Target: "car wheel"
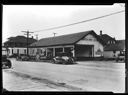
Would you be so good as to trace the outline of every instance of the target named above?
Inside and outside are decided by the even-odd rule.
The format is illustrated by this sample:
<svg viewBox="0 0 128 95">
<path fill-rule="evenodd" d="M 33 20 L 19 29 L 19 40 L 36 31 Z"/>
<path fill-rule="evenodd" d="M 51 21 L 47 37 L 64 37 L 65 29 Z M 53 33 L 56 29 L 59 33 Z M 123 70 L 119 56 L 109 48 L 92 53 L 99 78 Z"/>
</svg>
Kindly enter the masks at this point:
<svg viewBox="0 0 128 95">
<path fill-rule="evenodd" d="M 68 63 L 69 62 L 63 61 L 62 64 L 64 64 L 64 65 Z"/>
<path fill-rule="evenodd" d="M 52 63 L 55 63 L 55 60 L 53 58 Z"/>
<path fill-rule="evenodd" d="M 68 62 L 70 64 L 74 63 L 73 62 L 73 59 L 69 59 Z"/>
</svg>

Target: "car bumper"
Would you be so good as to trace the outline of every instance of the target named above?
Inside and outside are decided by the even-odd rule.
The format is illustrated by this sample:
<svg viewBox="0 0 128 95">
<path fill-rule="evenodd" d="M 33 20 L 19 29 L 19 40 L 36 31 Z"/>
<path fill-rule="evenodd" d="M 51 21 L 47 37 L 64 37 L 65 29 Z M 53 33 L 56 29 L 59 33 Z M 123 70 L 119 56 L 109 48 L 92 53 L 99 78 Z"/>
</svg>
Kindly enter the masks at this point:
<svg viewBox="0 0 128 95">
<path fill-rule="evenodd" d="M 68 64 L 73 64 L 74 62 L 73 61 L 63 60 L 65 61 L 60 60 L 56 60 L 55 63 Z"/>
</svg>

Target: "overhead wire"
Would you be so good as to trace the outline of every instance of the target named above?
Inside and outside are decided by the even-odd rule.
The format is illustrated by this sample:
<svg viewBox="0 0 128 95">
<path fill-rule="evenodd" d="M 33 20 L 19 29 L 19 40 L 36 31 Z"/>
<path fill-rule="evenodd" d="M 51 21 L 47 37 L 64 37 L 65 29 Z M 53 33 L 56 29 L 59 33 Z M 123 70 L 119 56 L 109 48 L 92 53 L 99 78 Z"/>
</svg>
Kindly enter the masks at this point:
<svg viewBox="0 0 128 95">
<path fill-rule="evenodd" d="M 123 11 L 120 11 L 112 13 L 105 15 L 97 17 L 91 19 L 85 20 L 78 22 L 73 23 L 65 25 L 54 27 L 45 29 L 34 31 L 32 32 L 38 32 L 51 30 L 61 28 L 70 26 L 78 24 L 83 23 L 94 20 L 102 18 L 113 15 L 120 13 L 125 12 L 125 10 L 121 10 Z"/>
</svg>

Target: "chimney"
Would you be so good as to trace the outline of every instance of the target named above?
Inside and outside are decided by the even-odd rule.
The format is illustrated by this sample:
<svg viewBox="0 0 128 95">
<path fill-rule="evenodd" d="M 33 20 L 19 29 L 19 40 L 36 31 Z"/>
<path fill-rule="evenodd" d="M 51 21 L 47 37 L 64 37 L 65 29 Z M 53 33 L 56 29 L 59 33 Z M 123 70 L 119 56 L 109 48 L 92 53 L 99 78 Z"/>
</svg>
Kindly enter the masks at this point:
<svg viewBox="0 0 128 95">
<path fill-rule="evenodd" d="M 102 30 L 100 30 L 100 36 L 102 36 Z"/>
</svg>

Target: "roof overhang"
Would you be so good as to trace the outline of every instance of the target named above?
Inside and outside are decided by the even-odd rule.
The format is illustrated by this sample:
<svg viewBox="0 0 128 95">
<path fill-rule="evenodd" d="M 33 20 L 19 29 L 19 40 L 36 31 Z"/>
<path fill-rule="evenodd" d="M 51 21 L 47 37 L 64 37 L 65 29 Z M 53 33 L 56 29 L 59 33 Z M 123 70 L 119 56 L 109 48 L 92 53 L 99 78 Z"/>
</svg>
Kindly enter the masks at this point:
<svg viewBox="0 0 128 95">
<path fill-rule="evenodd" d="M 42 46 L 29 46 L 29 48 L 42 48 L 51 47 L 55 47 L 60 46 L 61 47 L 62 46 L 63 47 L 71 45 L 74 46 L 74 44 L 57 44 L 59 45 L 54 45 Z"/>
</svg>

